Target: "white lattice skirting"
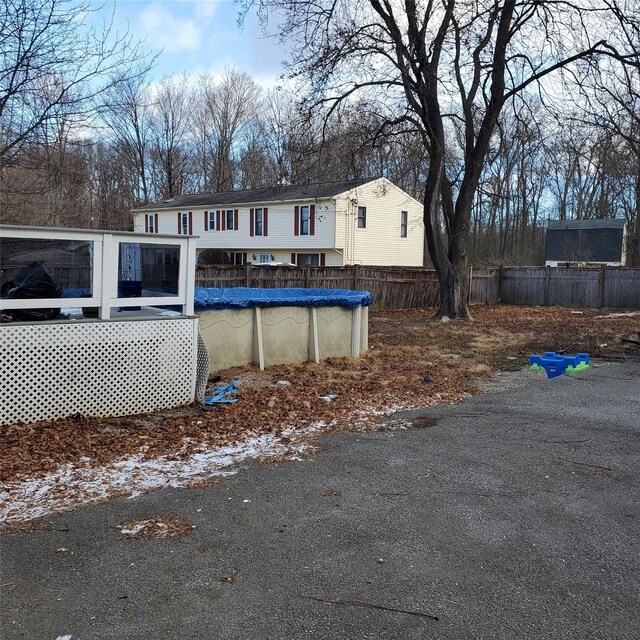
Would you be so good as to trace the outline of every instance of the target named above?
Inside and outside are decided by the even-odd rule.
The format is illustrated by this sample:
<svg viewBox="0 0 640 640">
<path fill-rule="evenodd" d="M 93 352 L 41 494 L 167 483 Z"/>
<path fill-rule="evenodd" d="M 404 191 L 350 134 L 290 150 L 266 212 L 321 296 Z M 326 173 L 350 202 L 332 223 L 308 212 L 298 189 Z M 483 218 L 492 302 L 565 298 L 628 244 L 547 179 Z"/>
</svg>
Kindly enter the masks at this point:
<svg viewBox="0 0 640 640">
<path fill-rule="evenodd" d="M 119 416 L 159 410 L 193 402 L 199 385 L 197 378 L 198 320 L 193 318 L 176 319 L 17 325 L 0 325 L 0 424 L 29 423 L 40 420 L 61 418 L 76 414 L 98 416 Z"/>
</svg>

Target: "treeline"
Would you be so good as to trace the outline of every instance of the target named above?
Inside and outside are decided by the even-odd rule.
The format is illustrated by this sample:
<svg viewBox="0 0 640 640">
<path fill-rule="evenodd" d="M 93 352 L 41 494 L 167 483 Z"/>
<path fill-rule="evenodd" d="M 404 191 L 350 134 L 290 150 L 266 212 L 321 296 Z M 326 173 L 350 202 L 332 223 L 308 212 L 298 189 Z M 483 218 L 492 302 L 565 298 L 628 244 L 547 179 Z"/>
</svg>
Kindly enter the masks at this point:
<svg viewBox="0 0 640 640">
<path fill-rule="evenodd" d="M 0 219 L 5 223 L 129 230 L 132 226 L 131 208 L 185 193 L 248 189 L 283 183 L 299 184 L 384 175 L 420 201 L 427 169 L 422 141 L 408 128 L 382 136 L 369 106 L 354 104 L 334 116 L 308 115 L 302 99 L 284 89 L 263 89 L 248 75 L 231 67 L 220 76 L 186 74 L 153 84 L 148 68 L 129 66 L 126 74 L 106 84 L 79 118 L 77 109 L 57 108 L 28 136 L 0 157 Z M 563 99 L 563 107 L 551 110 L 538 92 L 521 97 L 502 113 L 472 210 L 470 260 L 476 264 L 535 264 L 541 262 L 543 230 L 547 219 L 625 218 L 629 227 L 629 256 L 632 263 L 640 264 L 640 95 L 637 78 L 630 78 L 620 94 L 605 86 Z M 0 111 L 3 140 L 12 140 L 14 121 Z M 462 171 L 462 160 L 453 157 L 447 165 Z M 447 134 L 453 138 L 463 135 L 453 127 Z M 457 176 L 449 175 L 455 190 Z"/>
</svg>

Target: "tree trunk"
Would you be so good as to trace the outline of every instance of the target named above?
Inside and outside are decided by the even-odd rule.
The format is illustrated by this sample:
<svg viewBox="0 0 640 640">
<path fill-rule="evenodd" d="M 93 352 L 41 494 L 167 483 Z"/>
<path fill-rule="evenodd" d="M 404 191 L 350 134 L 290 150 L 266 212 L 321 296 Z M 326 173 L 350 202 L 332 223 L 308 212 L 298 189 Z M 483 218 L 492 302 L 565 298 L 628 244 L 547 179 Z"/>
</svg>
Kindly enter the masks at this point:
<svg viewBox="0 0 640 640">
<path fill-rule="evenodd" d="M 445 251 L 439 220 L 440 207 L 443 208 L 445 218 L 453 227 L 454 219 L 451 188 L 444 176 L 444 155 L 434 151 L 431 155 L 431 161 L 425 186 L 424 207 L 424 219 L 427 244 L 438 279 L 440 295 L 439 308 L 434 317 L 436 319 L 446 316 L 450 318 L 470 319 L 468 308 L 468 269 L 466 245 L 468 234 L 455 232 L 461 229 L 452 229 L 453 233 L 449 233 L 449 245 Z"/>
</svg>

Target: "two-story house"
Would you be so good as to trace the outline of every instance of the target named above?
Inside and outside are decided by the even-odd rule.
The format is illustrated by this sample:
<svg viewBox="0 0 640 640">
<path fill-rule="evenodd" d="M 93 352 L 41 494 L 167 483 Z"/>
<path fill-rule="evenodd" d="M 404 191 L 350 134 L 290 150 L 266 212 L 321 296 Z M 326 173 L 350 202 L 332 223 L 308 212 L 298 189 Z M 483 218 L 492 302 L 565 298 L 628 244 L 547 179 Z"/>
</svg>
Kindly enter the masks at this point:
<svg viewBox="0 0 640 640">
<path fill-rule="evenodd" d="M 135 230 L 150 233 L 173 233 L 198 235 L 197 250 L 213 249 L 225 251 L 234 264 L 279 262 L 298 265 L 341 266 L 350 264 L 422 266 L 424 232 L 421 204 L 386 178 L 308 185 L 281 185 L 260 189 L 186 195 L 179 196 L 133 210 Z"/>
</svg>

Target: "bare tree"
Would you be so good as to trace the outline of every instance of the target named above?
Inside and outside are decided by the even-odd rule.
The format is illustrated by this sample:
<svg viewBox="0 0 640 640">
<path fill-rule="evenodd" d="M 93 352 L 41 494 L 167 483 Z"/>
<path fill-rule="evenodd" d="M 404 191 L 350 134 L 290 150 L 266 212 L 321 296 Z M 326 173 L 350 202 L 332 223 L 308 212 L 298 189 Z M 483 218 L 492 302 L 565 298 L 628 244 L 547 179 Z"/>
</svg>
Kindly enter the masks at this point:
<svg viewBox="0 0 640 640">
<path fill-rule="evenodd" d="M 271 12 L 279 13 L 279 37 L 293 48 L 290 68 L 294 77 L 304 78 L 308 84 L 310 108 L 325 107 L 330 114 L 352 103 L 355 98 L 371 101 L 380 117 L 380 132 L 409 121 L 420 137 L 429 165 L 424 192 L 424 220 L 429 251 L 437 273 L 440 286 L 440 316 L 467 317 L 467 259 L 471 211 L 495 128 L 505 104 L 535 83 L 547 82 L 546 91 L 552 90 L 550 74 L 572 68 L 579 60 L 609 57 L 624 63 L 639 63 L 638 51 L 628 49 L 626 39 L 618 37 L 616 27 L 632 29 L 640 11 L 637 2 L 583 0 L 577 3 L 499 0 L 404 0 L 244 0 L 243 11 L 255 8 L 265 21 Z M 462 165 L 448 163 L 454 119 L 463 123 Z"/>
<path fill-rule="evenodd" d="M 105 93 L 101 116 L 111 134 L 113 145 L 119 156 L 121 161 L 131 174 L 134 181 L 133 198 L 132 206 L 139 206 L 149 202 L 150 194 L 148 179 L 148 162 L 152 101 L 144 69 L 132 77 L 125 77 Z"/>
<path fill-rule="evenodd" d="M 173 77 L 165 79 L 157 90 L 151 127 L 153 138 L 152 158 L 155 196 L 159 198 L 169 198 L 184 193 L 189 182 L 191 157 L 190 140 L 190 133 L 192 98 L 188 78 L 185 74 L 179 78 Z"/>
<path fill-rule="evenodd" d="M 203 75 L 200 80 L 201 115 L 206 145 L 204 152 L 210 154 L 213 173 L 211 183 L 204 188 L 212 188 L 217 191 L 233 190 L 236 180 L 236 172 L 241 152 L 253 138 L 252 128 L 256 126 L 261 100 L 261 90 L 252 78 L 245 73 L 233 68 L 227 68 L 220 80 L 214 81 L 211 76 Z"/>
<path fill-rule="evenodd" d="M 98 10 L 87 0 L 0 0 L 0 166 L 6 166 L 17 161 L 21 149 L 28 144 L 41 141 L 45 128 L 56 121 L 61 108 L 75 125 L 94 112 L 96 98 L 120 80 L 131 65 L 144 59 L 143 50 L 127 35 L 117 35 L 109 24 L 102 29 L 87 26 L 86 16 Z"/>
</svg>

